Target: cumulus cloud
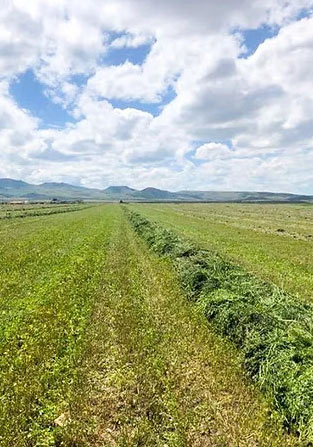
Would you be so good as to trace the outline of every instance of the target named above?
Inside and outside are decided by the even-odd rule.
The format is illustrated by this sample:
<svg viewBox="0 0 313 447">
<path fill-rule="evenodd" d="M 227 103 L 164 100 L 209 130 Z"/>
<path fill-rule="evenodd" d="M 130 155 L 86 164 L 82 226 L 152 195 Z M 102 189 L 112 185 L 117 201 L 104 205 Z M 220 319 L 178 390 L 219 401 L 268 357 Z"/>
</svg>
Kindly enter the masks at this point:
<svg viewBox="0 0 313 447">
<path fill-rule="evenodd" d="M 204 64 L 190 67 L 179 79 L 177 87 L 179 94 L 163 111 L 163 120 L 185 128 L 195 139 L 210 140 L 232 140 L 236 147 L 255 149 L 281 149 L 290 146 L 311 146 L 313 135 L 313 128 L 311 119 L 313 108 L 311 89 L 312 85 L 312 62 L 313 57 L 312 42 L 313 18 L 307 18 L 286 26 L 274 37 L 265 41 L 249 59 L 236 58 L 218 59 L 214 67 Z"/>
<path fill-rule="evenodd" d="M 151 185 L 171 189 L 264 189 L 312 192 L 313 130 L 313 35 L 312 0 L 242 0 L 226 0 L 222 2 L 175 0 L 159 0 L 157 7 L 154 0 L 119 0 L 72 2 L 61 0 L 4 0 L 0 11 L 0 112 L 1 176 L 17 177 L 32 181 L 59 180 L 99 187 L 121 182 L 140 187 Z M 9 93 L 9 84 L 27 69 L 32 69 L 51 100 L 65 108 L 73 115 L 75 122 L 65 124 L 62 129 L 42 128 L 38 119 L 19 107 Z M 244 58 L 244 40 L 241 32 L 246 29 L 255 29 L 264 25 L 275 28 L 276 35 L 265 40 L 252 55 Z M 131 48 L 140 50 L 141 45 L 150 45 L 150 52 L 141 64 L 126 60 L 118 65 L 110 64 L 110 52 Z M 160 113 L 157 117 L 149 113 L 149 104 L 160 105 Z M 72 79 L 77 74 L 88 78 L 86 84 L 79 85 Z M 122 108 L 113 105 L 116 100 L 133 103 Z M 232 150 L 225 141 L 231 142 Z"/>
<path fill-rule="evenodd" d="M 211 142 L 212 143 L 207 143 L 198 147 L 195 153 L 195 158 L 201 160 L 208 160 L 216 158 L 229 158 L 231 157 L 231 153 L 229 147 L 226 145 L 221 143 L 217 143 Z"/>
</svg>

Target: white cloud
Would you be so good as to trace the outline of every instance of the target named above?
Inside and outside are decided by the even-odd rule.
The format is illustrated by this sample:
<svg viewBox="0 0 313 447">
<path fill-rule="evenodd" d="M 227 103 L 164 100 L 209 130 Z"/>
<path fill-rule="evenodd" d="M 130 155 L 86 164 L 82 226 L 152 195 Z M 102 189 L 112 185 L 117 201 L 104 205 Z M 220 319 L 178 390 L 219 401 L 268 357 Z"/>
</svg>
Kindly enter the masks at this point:
<svg viewBox="0 0 313 447">
<path fill-rule="evenodd" d="M 111 42 L 110 47 L 113 48 L 120 48 L 129 47 L 136 48 L 143 45 L 151 44 L 153 41 L 153 37 L 149 35 L 139 34 L 135 35 L 129 34 L 125 34 L 115 39 Z"/>
<path fill-rule="evenodd" d="M 192 188 L 257 189 L 311 191 L 313 151 L 313 18 L 296 19 L 302 8 L 312 7 L 311 0 L 260 0 L 252 1 L 226 0 L 222 2 L 175 0 L 160 0 L 157 6 L 153 0 L 117 0 L 74 2 L 61 0 L 6 1 L 0 11 L 0 73 L 3 80 L 0 86 L 0 112 L 1 176 L 21 177 L 31 181 L 60 180 L 99 186 L 121 182 L 141 187 L 150 185 L 174 189 Z M 30 67 L 43 83 L 53 101 L 69 108 L 77 122 L 62 129 L 41 129 L 37 119 L 18 107 L 8 93 L 8 82 Z M 242 42 L 237 30 L 264 25 L 281 27 L 278 35 L 265 41 L 252 56 L 242 59 Z M 118 66 L 100 64 L 100 58 L 112 51 L 130 47 L 136 48 L 148 43 L 152 49 L 141 66 L 128 61 Z M 163 109 L 158 118 L 142 110 L 113 108 L 110 99 L 160 104 Z M 89 75 L 86 87 L 78 87 L 70 77 L 75 74 Z M 176 96 L 169 104 L 163 106 L 163 99 L 169 91 L 174 91 Z M 235 150 L 221 143 L 230 140 Z M 198 145 L 194 159 L 188 155 Z M 113 39 L 109 36 L 112 31 L 120 36 Z"/>
<path fill-rule="evenodd" d="M 225 50 L 222 58 L 217 59 L 215 66 L 211 64 L 193 65 L 186 69 L 177 83 L 178 96 L 165 109 L 160 119 L 173 125 L 183 127 L 195 139 L 214 141 L 231 139 L 236 147 L 255 149 L 264 148 L 271 150 L 275 147 L 279 149 L 289 146 L 310 146 L 313 135 L 313 127 L 311 122 L 313 109 L 312 82 L 312 68 L 313 52 L 311 43 L 313 36 L 313 18 L 301 20 L 282 29 L 278 36 L 268 40 L 258 48 L 255 54 L 246 59 L 239 59 L 233 56 L 225 57 Z"/>
<path fill-rule="evenodd" d="M 224 144 L 211 142 L 212 143 L 207 143 L 198 147 L 195 154 L 195 158 L 201 160 L 209 160 L 217 158 L 230 158 L 231 156 L 231 152 L 228 146 Z"/>
</svg>

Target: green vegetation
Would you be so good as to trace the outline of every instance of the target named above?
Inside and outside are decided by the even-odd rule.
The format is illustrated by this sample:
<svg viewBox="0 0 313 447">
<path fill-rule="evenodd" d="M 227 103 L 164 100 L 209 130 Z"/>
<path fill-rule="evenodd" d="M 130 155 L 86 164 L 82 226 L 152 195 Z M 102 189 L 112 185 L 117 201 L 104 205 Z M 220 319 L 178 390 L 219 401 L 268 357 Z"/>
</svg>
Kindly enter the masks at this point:
<svg viewBox="0 0 313 447">
<path fill-rule="evenodd" d="M 262 281 L 227 261 L 215 253 L 200 249 L 180 238 L 176 234 L 161 227 L 136 213 L 132 212 L 128 215 L 138 234 L 143 237 L 152 249 L 160 254 L 169 256 L 174 262 L 182 283 L 190 298 L 198 302 L 208 320 L 212 323 L 219 333 L 228 337 L 243 353 L 245 368 L 263 391 L 273 400 L 277 409 L 283 416 L 284 424 L 290 428 L 295 428 L 299 433 L 301 438 L 313 442 L 313 305 L 301 303 L 296 299 L 276 287 Z"/>
<path fill-rule="evenodd" d="M 95 307 L 88 335 L 88 349 L 85 353 L 81 369 L 80 399 L 74 401 L 71 406 L 72 423 L 66 428 L 68 445 L 101 445 L 161 447 L 165 445 L 173 447 L 194 446 L 287 446 L 296 445 L 295 438 L 281 436 L 279 426 L 270 420 L 269 407 L 255 390 L 248 383 L 242 372 L 238 355 L 228 344 L 210 330 L 203 316 L 183 296 L 167 259 L 159 259 L 140 242 L 122 215 L 116 225 L 108 250 L 107 262 L 105 266 L 102 289 L 103 298 Z"/>
<path fill-rule="evenodd" d="M 19 225 L 0 225 L 1 246 L 0 287 L 1 294 L 0 355 L 0 445 L 5 446 L 51 446 L 57 438 L 57 432 L 53 422 L 56 417 L 66 411 L 66 404 L 71 391 L 71 386 L 76 376 L 76 365 L 80 358 L 86 328 L 97 291 L 99 278 L 102 273 L 105 250 L 112 226 L 115 209 L 110 209 L 105 212 L 96 207 L 79 213 L 71 213 L 21 221 Z"/>
<path fill-rule="evenodd" d="M 136 210 L 146 217 L 157 221 L 164 226 L 193 241 L 198 245 L 209 250 L 215 250 L 235 263 L 243 265 L 246 270 L 254 273 L 261 278 L 273 282 L 278 286 L 302 298 L 311 300 L 313 287 L 313 237 L 313 205 L 273 205 L 233 204 L 145 205 L 141 205 L 132 205 L 132 209 Z"/>
<path fill-rule="evenodd" d="M 78 211 L 88 208 L 95 205 L 81 203 L 45 204 L 37 204 L 17 204 L 4 204 L 0 205 L 0 220 L 5 219 L 19 218 L 41 216 L 48 215 Z"/>
<path fill-rule="evenodd" d="M 104 205 L 70 213 L 0 221 L 0 228 L 0 310 L 1 314 L 0 335 L 0 400 L 0 444 L 4 447 L 75 447 L 108 445 L 124 447 L 145 446 L 187 447 L 191 446 L 272 447 L 305 445 L 290 435 L 283 435 L 277 414 L 270 405 L 250 383 L 241 366 L 242 357 L 228 342 L 213 331 L 198 307 L 192 305 L 185 299 L 170 261 L 151 252 L 134 232 L 120 206 Z M 175 248 L 182 258 L 189 257 L 194 247 L 179 246 Z"/>
</svg>

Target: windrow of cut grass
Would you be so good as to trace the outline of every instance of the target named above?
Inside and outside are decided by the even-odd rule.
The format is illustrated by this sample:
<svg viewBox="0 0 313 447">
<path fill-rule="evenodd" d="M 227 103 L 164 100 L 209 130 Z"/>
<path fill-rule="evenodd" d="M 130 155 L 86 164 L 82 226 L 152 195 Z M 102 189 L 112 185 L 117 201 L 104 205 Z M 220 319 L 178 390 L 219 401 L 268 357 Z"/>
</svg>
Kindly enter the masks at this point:
<svg viewBox="0 0 313 447">
<path fill-rule="evenodd" d="M 311 304 L 298 302 L 297 299 L 271 283 L 265 282 L 228 261 L 215 252 L 202 249 L 135 212 L 126 210 L 135 230 L 158 255 L 166 255 L 173 261 L 183 286 L 188 296 L 200 306 L 208 320 L 219 333 L 229 338 L 242 352 L 246 370 L 264 393 L 269 396 L 282 416 L 282 421 L 287 429 L 297 431 L 301 439 L 308 443 L 313 443 L 313 308 Z"/>
<path fill-rule="evenodd" d="M 0 207 L 0 220 L 7 219 L 45 216 L 64 213 L 79 211 L 96 205 L 88 204 L 63 204 L 61 205 L 40 206 L 30 205 L 23 207 L 6 206 Z"/>
</svg>

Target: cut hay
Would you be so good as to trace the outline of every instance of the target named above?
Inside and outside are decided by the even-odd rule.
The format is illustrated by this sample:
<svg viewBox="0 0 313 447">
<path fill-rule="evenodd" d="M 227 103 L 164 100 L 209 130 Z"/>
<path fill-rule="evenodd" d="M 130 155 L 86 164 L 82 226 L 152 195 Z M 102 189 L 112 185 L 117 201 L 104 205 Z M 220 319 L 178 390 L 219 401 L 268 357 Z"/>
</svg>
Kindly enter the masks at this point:
<svg viewBox="0 0 313 447">
<path fill-rule="evenodd" d="M 167 230 L 132 211 L 126 211 L 135 230 L 156 253 L 167 256 L 173 261 L 184 289 L 191 300 L 199 302 L 207 319 L 219 333 L 227 337 L 242 351 L 245 369 L 263 392 L 273 400 L 275 408 L 281 413 L 285 427 L 297 431 L 302 439 L 313 442 L 313 305 L 299 302 L 296 297 L 290 295 L 274 285 L 261 280 L 213 252 L 200 249 L 188 241 L 184 240 L 171 231 Z"/>
</svg>

